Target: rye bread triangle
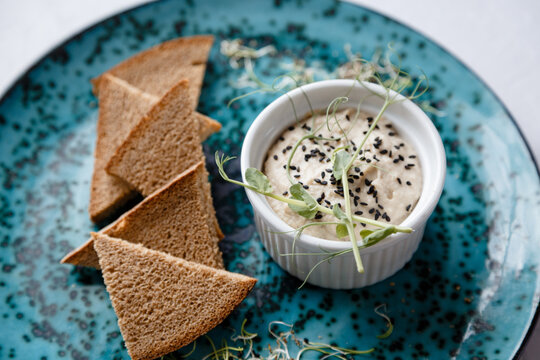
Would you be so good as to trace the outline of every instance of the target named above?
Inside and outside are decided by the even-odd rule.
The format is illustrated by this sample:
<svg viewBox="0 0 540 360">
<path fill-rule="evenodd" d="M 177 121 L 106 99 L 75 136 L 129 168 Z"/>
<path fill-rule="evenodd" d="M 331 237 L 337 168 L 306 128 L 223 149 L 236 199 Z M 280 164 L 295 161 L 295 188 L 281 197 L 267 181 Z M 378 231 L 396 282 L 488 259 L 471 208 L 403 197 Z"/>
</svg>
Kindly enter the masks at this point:
<svg viewBox="0 0 540 360">
<path fill-rule="evenodd" d="M 190 81 L 193 109 L 197 107 L 209 53 L 214 40 L 213 36 L 207 35 L 199 35 L 201 36 L 183 37 L 167 41 L 139 53 L 118 64 L 106 72 L 122 79 L 145 92 L 156 96 L 161 97 L 183 78 Z M 99 91 L 101 76 L 93 80 L 94 86 L 94 91 Z"/>
<path fill-rule="evenodd" d="M 163 97 L 132 130 L 124 142 L 119 146 L 106 167 L 107 172 L 124 180 L 140 192 L 143 196 L 147 196 L 169 182 L 179 174 L 205 158 L 199 138 L 199 125 L 193 114 L 190 104 L 189 84 L 187 80 L 182 80 L 167 93 Z"/>
<path fill-rule="evenodd" d="M 110 175 L 105 171 L 105 167 L 118 147 L 127 137 L 131 130 L 143 117 L 157 101 L 156 97 L 145 93 L 138 89 L 131 86 L 121 79 L 105 74 L 101 79 L 99 86 L 99 112 L 97 126 L 97 137 L 94 155 L 94 169 L 91 184 L 89 210 L 91 220 L 95 222 L 103 221 L 137 194 L 133 188 L 120 179 Z"/>
<path fill-rule="evenodd" d="M 118 320 L 118 324 L 131 359 L 154 359 L 176 350 L 190 343 L 222 322 L 245 298 L 256 283 L 256 279 L 176 258 L 167 254 L 100 234 L 95 234 L 95 245 L 107 290 Z"/>
<path fill-rule="evenodd" d="M 91 182 L 89 210 L 90 217 L 93 222 L 100 222 L 110 217 L 128 201 L 136 196 L 137 192 L 130 186 L 119 178 L 112 176 L 105 171 L 106 165 L 119 146 L 127 137 L 130 132 L 135 126 L 154 105 L 160 101 L 158 97 L 144 92 L 121 79 L 109 74 L 103 75 L 99 84 L 100 90 L 98 98 L 99 102 L 99 111 L 97 127 L 97 137 L 94 155 L 94 169 Z M 220 129 L 221 125 L 216 121 L 199 113 L 195 113 L 199 126 L 200 141 L 204 141 L 209 136 Z"/>
<path fill-rule="evenodd" d="M 175 256 L 217 268 L 224 268 L 222 256 L 217 243 L 223 236 L 219 228 L 208 187 L 208 176 L 204 164 L 200 162 L 184 172 L 165 187 L 145 199 L 135 207 L 123 215 L 117 220 L 99 232 L 134 243 L 140 243 L 149 248 L 165 252 Z M 60 262 L 99 268 L 98 259 L 94 249 L 93 238 L 64 257 Z"/>
</svg>

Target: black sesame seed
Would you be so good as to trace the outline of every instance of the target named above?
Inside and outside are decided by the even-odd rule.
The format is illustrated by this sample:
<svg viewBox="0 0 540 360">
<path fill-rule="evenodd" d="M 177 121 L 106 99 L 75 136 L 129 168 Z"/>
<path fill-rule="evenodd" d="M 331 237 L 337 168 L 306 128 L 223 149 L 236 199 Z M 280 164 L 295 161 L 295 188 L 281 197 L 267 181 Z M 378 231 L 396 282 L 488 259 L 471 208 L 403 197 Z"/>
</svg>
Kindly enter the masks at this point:
<svg viewBox="0 0 540 360">
<path fill-rule="evenodd" d="M 410 210 L 411 206 L 411 204 L 409 204 L 408 206 L 407 204 L 406 211 L 408 212 Z"/>
<path fill-rule="evenodd" d="M 278 160 L 278 156 L 276 155 L 274 155 L 273 158 L 274 160 Z"/>
<path fill-rule="evenodd" d="M 384 149 L 380 151 L 380 154 L 384 154 L 383 155 L 389 152 L 387 151 L 389 150 Z"/>
<path fill-rule="evenodd" d="M 287 150 L 291 150 L 292 148 L 291 144 L 290 146 L 289 144 L 286 148 Z"/>
<path fill-rule="evenodd" d="M 364 206 L 368 206 L 368 204 L 364 202 L 360 202 L 360 205 Z"/>
<path fill-rule="evenodd" d="M 375 208 L 371 208 L 369 211 L 369 214 L 373 214 L 375 212 Z"/>
<path fill-rule="evenodd" d="M 407 166 L 412 167 L 416 166 L 415 165 L 415 164 L 410 163 L 412 164 L 407 164 Z"/>
<path fill-rule="evenodd" d="M 306 150 L 306 146 L 304 145 L 302 145 L 302 151 L 305 152 Z"/>
<path fill-rule="evenodd" d="M 401 186 L 402 182 L 401 179 L 398 177 L 397 180 L 397 181 Z"/>
<path fill-rule="evenodd" d="M 280 141 L 284 141 L 285 140 L 283 136 L 280 136 L 279 139 Z"/>
<path fill-rule="evenodd" d="M 354 214 L 357 215 L 361 216 L 363 213 L 363 211 L 357 210 L 359 211 L 355 211 Z"/>
<path fill-rule="evenodd" d="M 364 182 L 366 186 L 371 186 L 372 182 L 371 180 L 370 182 L 370 180 L 366 178 Z"/>
<path fill-rule="evenodd" d="M 406 181 L 406 183 L 409 187 L 410 186 L 412 185 L 410 181 Z"/>
<path fill-rule="evenodd" d="M 297 174 L 292 177 L 296 178 L 300 178 L 300 176 L 301 175 Z"/>
<path fill-rule="evenodd" d="M 318 219 L 322 219 L 323 217 L 323 215 L 321 214 L 316 214 L 314 218 L 318 220 Z"/>
<path fill-rule="evenodd" d="M 305 189 L 309 189 L 309 186 L 307 185 L 303 185 L 304 190 Z"/>
<path fill-rule="evenodd" d="M 328 168 L 324 170 L 328 173 L 332 173 L 332 169 L 328 169 Z"/>
<path fill-rule="evenodd" d="M 321 173 L 321 178 L 323 178 L 324 180 L 325 176 L 326 173 L 324 171 L 322 172 Z"/>
<path fill-rule="evenodd" d="M 355 192 L 359 193 L 361 190 L 358 186 L 355 190 Z"/>
<path fill-rule="evenodd" d="M 288 195 L 288 191 L 286 191 L 282 193 L 283 196 L 287 196 Z"/>
<path fill-rule="evenodd" d="M 389 136 L 393 136 L 396 134 L 393 132 L 389 132 L 388 134 Z"/>
<path fill-rule="evenodd" d="M 408 156 L 408 157 L 412 159 L 416 158 L 416 155 L 412 155 Z"/>
<path fill-rule="evenodd" d="M 287 128 L 289 129 L 287 130 L 291 131 L 295 129 L 295 127 L 293 126 L 291 126 Z"/>
<path fill-rule="evenodd" d="M 397 158 L 393 160 L 393 163 L 398 163 L 400 160 Z"/>
<path fill-rule="evenodd" d="M 321 181 L 321 185 L 326 185 L 329 183 L 326 181 Z"/>
</svg>

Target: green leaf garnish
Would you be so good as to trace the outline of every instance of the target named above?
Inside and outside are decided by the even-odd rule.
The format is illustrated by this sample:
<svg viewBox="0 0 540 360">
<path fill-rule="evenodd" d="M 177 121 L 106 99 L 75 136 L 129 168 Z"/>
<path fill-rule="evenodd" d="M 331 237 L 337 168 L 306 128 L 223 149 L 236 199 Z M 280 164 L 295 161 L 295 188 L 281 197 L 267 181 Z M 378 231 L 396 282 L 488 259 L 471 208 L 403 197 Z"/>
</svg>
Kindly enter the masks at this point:
<svg viewBox="0 0 540 360">
<path fill-rule="evenodd" d="M 332 208 L 332 211 L 335 217 L 343 221 L 348 219 L 346 215 L 341 209 L 340 207 L 334 204 Z"/>
<path fill-rule="evenodd" d="M 273 189 L 267 176 L 257 169 L 253 168 L 248 168 L 245 173 L 246 180 L 248 184 L 254 187 L 259 192 L 265 194 L 272 193 Z"/>
<path fill-rule="evenodd" d="M 289 203 L 288 206 L 295 212 L 304 217 L 308 219 L 313 219 L 318 212 L 317 208 L 318 204 L 314 198 L 299 184 L 293 184 L 289 189 L 290 194 L 294 199 L 303 201 L 305 205 L 301 206 Z"/>
<path fill-rule="evenodd" d="M 344 224 L 338 224 L 336 227 L 336 235 L 338 238 L 342 238 L 348 236 L 348 229 L 346 225 Z"/>
<path fill-rule="evenodd" d="M 374 231 L 370 234 L 365 237 L 364 238 L 364 242 L 367 244 L 374 244 L 397 232 L 396 227 L 392 225 L 391 225 L 387 227 L 386 228 Z"/>
<path fill-rule="evenodd" d="M 342 238 L 348 236 L 349 234 L 348 229 L 346 223 L 341 223 L 336 226 L 336 235 L 338 238 Z M 356 224 L 353 224 L 353 228 L 356 227 Z"/>
<path fill-rule="evenodd" d="M 351 159 L 351 155 L 345 150 L 341 150 L 337 151 L 334 155 L 333 162 L 333 174 L 336 180 L 338 180 L 342 179 L 343 171 L 347 166 Z"/>
<path fill-rule="evenodd" d="M 363 239 L 364 239 L 369 235 L 374 232 L 373 231 L 373 230 L 364 229 L 360 231 L 360 234 Z"/>
</svg>

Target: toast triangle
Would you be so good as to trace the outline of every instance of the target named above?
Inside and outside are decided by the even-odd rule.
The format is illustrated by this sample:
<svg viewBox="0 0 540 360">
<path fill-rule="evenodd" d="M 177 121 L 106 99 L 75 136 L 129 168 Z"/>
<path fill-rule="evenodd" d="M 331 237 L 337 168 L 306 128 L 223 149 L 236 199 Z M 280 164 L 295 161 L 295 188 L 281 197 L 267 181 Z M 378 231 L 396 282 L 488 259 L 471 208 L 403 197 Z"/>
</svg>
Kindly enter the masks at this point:
<svg viewBox="0 0 540 360">
<path fill-rule="evenodd" d="M 112 215 L 128 201 L 133 198 L 136 194 L 132 187 L 120 179 L 109 174 L 105 171 L 105 167 L 116 150 L 127 137 L 131 130 L 155 104 L 158 99 L 154 96 L 145 93 L 136 88 L 129 86 L 124 80 L 105 74 L 100 81 L 99 104 L 99 112 L 97 126 L 97 137 L 94 155 L 94 168 L 91 183 L 89 211 L 91 220 L 95 222 L 100 222 Z"/>
<path fill-rule="evenodd" d="M 245 298 L 256 283 L 255 279 L 242 275 L 216 269 L 181 259 L 131 243 L 95 233 L 95 245 L 107 290 L 118 320 L 118 324 L 131 359 L 154 359 L 176 350 L 190 343 L 222 322 Z"/>
<path fill-rule="evenodd" d="M 208 176 L 204 164 L 200 162 L 184 172 L 166 186 L 145 199 L 135 207 L 123 215 L 117 220 L 99 232 L 134 243 L 140 243 L 149 248 L 165 252 L 175 256 L 217 268 L 224 268 L 222 257 L 218 244 L 223 235 L 218 225 L 208 188 Z M 83 266 L 100 268 L 92 237 L 87 242 L 64 257 L 60 262 Z"/>
<path fill-rule="evenodd" d="M 188 80 L 182 80 L 167 93 L 146 115 L 132 130 L 125 140 L 117 149 L 105 168 L 108 173 L 124 180 L 140 192 L 143 196 L 147 196 L 169 182 L 179 174 L 205 158 L 199 138 L 199 125 L 189 104 L 189 84 Z"/>
<path fill-rule="evenodd" d="M 182 79 L 188 79 L 190 82 L 192 98 L 192 108 L 196 109 L 198 101 L 206 68 L 209 53 L 214 40 L 213 36 L 207 35 L 198 35 L 200 36 L 182 37 L 164 42 L 139 53 L 123 61 L 106 72 L 124 80 L 146 93 L 161 97 Z M 102 76 L 93 80 L 94 92 L 99 92 Z"/>
</svg>

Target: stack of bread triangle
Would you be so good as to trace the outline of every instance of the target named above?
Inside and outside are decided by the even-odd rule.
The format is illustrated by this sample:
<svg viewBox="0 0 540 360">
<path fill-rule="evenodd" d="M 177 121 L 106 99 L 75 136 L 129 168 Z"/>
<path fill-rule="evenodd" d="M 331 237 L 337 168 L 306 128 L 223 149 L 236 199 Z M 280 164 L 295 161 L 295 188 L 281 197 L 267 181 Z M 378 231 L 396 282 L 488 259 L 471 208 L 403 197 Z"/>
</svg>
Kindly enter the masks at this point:
<svg viewBox="0 0 540 360">
<path fill-rule="evenodd" d="M 223 237 L 215 214 L 201 142 L 222 127 L 218 122 L 196 111 L 210 49 L 213 42 L 213 36 L 193 36 L 168 41 L 129 58 L 93 80 L 94 90 L 99 102 L 96 149 L 90 196 L 89 214 L 92 221 L 101 223 L 118 216 L 118 212 L 133 198 L 142 195 L 145 199 L 97 233 L 92 233 L 88 241 L 64 257 L 61 262 L 101 269 L 130 356 L 134 359 L 151 359 L 164 355 L 189 343 L 222 322 L 247 295 L 255 283 L 255 279 L 225 271 L 219 242 Z"/>
</svg>

